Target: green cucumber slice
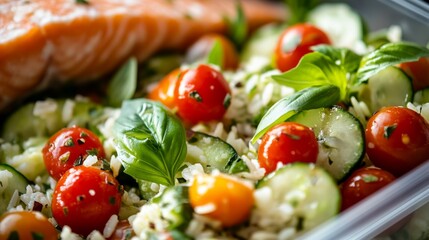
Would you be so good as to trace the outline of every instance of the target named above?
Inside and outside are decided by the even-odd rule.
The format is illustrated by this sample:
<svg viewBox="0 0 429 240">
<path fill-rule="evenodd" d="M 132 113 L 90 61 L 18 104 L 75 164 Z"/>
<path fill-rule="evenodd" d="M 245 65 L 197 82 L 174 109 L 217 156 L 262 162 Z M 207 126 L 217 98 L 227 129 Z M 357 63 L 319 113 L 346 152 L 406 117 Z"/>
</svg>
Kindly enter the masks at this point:
<svg viewBox="0 0 429 240">
<path fill-rule="evenodd" d="M 299 231 L 305 231 L 317 226 L 335 215 L 339 212 L 341 195 L 338 187 L 334 179 L 323 169 L 313 164 L 307 164 L 298 162 L 286 165 L 263 178 L 257 185 L 257 189 L 268 187 L 271 191 L 273 208 L 278 207 L 284 204 L 290 204 L 294 209 L 295 216 L 298 220 L 295 227 Z"/>
<path fill-rule="evenodd" d="M 192 163 L 201 163 L 203 166 L 206 172 L 210 172 L 216 169 L 222 172 L 229 173 L 231 174 L 241 172 L 248 171 L 248 168 L 246 164 L 239 156 L 235 149 L 231 145 L 219 138 L 200 132 L 188 132 L 188 138 L 187 142 L 188 146 L 186 161 Z"/>
<path fill-rule="evenodd" d="M 26 188 L 29 182 L 21 173 L 16 170 L 11 166 L 7 164 L 0 164 L 0 215 L 5 212 L 10 201 L 16 189 L 21 194 L 26 192 Z"/>
<path fill-rule="evenodd" d="M 415 92 L 413 101 L 414 103 L 422 105 L 422 104 L 429 103 L 429 88 L 426 88 Z"/>
<path fill-rule="evenodd" d="M 335 107 L 333 108 L 321 108 L 310 110 L 300 112 L 289 119 L 290 122 L 297 122 L 312 128 L 319 142 L 319 154 L 316 164 L 327 171 L 338 181 L 343 180 L 354 168 L 360 164 L 364 156 L 365 151 L 364 130 L 358 119 L 348 112 L 340 108 Z"/>
<path fill-rule="evenodd" d="M 375 112 L 382 108 L 388 106 L 404 106 L 413 99 L 413 88 L 411 79 L 399 68 L 392 66 L 381 71 L 372 77 L 368 79 L 368 83 L 363 85 L 359 92 L 358 98 L 367 104 L 371 112 Z"/>
</svg>

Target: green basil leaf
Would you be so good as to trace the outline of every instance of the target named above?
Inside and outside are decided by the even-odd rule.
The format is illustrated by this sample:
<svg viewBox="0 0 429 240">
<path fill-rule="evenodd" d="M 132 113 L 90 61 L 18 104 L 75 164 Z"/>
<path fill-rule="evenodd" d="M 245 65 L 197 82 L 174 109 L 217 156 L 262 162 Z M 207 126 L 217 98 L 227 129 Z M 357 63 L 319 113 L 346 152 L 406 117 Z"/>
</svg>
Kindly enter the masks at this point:
<svg viewBox="0 0 429 240">
<path fill-rule="evenodd" d="M 220 41 L 221 40 L 216 39 L 214 42 L 212 47 L 210 51 L 207 56 L 207 63 L 209 64 L 216 65 L 220 67 L 222 67 L 224 63 L 223 62 L 223 52 L 222 45 Z"/>
<path fill-rule="evenodd" d="M 337 103 L 340 99 L 340 90 L 337 86 L 331 85 L 322 85 L 320 86 L 314 86 L 300 91 L 288 97 L 281 99 L 272 106 L 262 118 L 257 128 L 256 132 L 251 141 L 254 143 L 258 139 L 271 127 L 286 120 L 299 111 L 331 106 Z"/>
<path fill-rule="evenodd" d="M 76 2 L 76 3 L 80 4 L 84 4 L 89 5 L 89 1 L 85 0 L 75 0 Z"/>
<path fill-rule="evenodd" d="M 307 15 L 311 10 L 319 4 L 319 0 L 285 0 L 285 2 L 289 10 L 288 12 L 292 15 L 289 18 L 289 24 L 294 24 L 306 21 Z"/>
<path fill-rule="evenodd" d="M 122 106 L 121 113 L 114 126 L 116 148 L 119 158 L 125 169 L 125 173 L 137 179 L 153 182 L 164 185 L 171 186 L 175 184 L 175 176 L 183 162 L 186 156 L 186 132 L 180 120 L 173 114 L 159 103 L 144 99 L 136 99 L 125 101 Z"/>
<path fill-rule="evenodd" d="M 354 52 L 346 48 L 338 48 L 328 45 L 317 45 L 311 48 L 314 51 L 319 52 L 330 58 L 333 62 L 342 67 L 347 72 L 352 73 L 356 71 L 359 67 L 362 57 Z"/>
<path fill-rule="evenodd" d="M 137 59 L 133 57 L 129 59 L 126 63 L 124 63 L 121 67 L 115 74 L 109 83 L 107 90 L 107 98 L 108 104 L 114 107 L 120 107 L 123 101 L 126 100 L 131 99 L 134 94 L 136 90 L 137 84 Z"/>
<path fill-rule="evenodd" d="M 240 2 L 241 1 L 237 1 L 236 6 L 236 15 L 234 19 L 228 18 L 230 17 L 225 17 L 224 19 L 228 27 L 228 34 L 231 38 L 231 40 L 237 45 L 235 46 L 240 46 L 245 42 L 248 31 L 248 27 L 245 14 L 242 6 Z"/>
<path fill-rule="evenodd" d="M 313 52 L 308 54 L 307 54 L 302 58 L 297 67 L 279 75 L 272 76 L 272 78 L 280 84 L 288 86 L 293 88 L 297 91 L 299 91 L 309 87 L 321 85 L 332 85 L 336 86 L 340 89 L 341 99 L 345 99 L 347 92 L 347 83 L 346 72 L 331 59 L 323 54 L 318 52 Z"/>
<path fill-rule="evenodd" d="M 370 53 L 363 58 L 361 62 L 360 67 L 357 72 L 356 83 L 365 83 L 368 79 L 387 67 L 405 62 L 417 61 L 421 57 L 429 56 L 429 49 L 412 43 L 402 42 L 396 43 L 388 43 L 382 46 L 378 49 Z"/>
</svg>

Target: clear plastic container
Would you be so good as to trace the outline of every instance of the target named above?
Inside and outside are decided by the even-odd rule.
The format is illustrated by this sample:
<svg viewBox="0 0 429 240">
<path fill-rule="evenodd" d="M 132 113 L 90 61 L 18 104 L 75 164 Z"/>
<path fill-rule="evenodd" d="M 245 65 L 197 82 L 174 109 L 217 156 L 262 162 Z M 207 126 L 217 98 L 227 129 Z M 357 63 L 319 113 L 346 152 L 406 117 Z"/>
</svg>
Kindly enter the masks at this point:
<svg viewBox="0 0 429 240">
<path fill-rule="evenodd" d="M 320 240 L 329 239 L 339 240 L 344 239 L 350 240 L 357 239 L 429 239 L 429 159 L 427 162 L 397 180 L 338 216 L 299 238 L 300 239 L 316 239 Z M 423 1 L 387 0 L 372 1 L 351 0 L 342 2 L 348 3 L 354 9 L 359 12 L 368 24 L 370 31 L 382 29 L 396 24 L 401 27 L 404 41 L 412 41 L 424 45 L 429 44 L 429 4 Z"/>
</svg>

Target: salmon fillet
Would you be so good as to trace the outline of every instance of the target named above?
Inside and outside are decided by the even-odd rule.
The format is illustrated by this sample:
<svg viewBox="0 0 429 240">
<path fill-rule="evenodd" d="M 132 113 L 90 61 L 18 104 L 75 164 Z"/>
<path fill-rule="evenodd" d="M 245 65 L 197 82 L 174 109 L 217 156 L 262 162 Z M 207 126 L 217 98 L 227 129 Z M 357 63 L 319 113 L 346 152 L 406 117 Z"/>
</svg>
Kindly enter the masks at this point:
<svg viewBox="0 0 429 240">
<path fill-rule="evenodd" d="M 140 63 L 159 50 L 183 49 L 203 34 L 215 32 L 226 33 L 225 16 L 232 17 L 236 14 L 235 0 L 88 0 L 89 4 L 80 4 L 73 0 L 0 0 L 0 111 L 12 103 L 40 90 L 72 81 L 77 84 L 83 83 L 96 79 L 113 70 L 131 56 L 136 56 Z M 284 8 L 261 1 L 242 0 L 242 5 L 250 28 L 255 28 L 263 24 L 284 20 L 285 16 Z"/>
</svg>

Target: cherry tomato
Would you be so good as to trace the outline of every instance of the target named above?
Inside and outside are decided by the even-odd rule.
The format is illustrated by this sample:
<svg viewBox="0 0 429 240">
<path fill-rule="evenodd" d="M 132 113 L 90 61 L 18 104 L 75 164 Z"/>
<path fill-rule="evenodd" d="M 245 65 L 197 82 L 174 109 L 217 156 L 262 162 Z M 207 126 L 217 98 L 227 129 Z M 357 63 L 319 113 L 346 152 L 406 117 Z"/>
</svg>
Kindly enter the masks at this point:
<svg viewBox="0 0 429 240">
<path fill-rule="evenodd" d="M 415 91 L 423 89 L 429 87 L 429 57 L 422 57 L 417 61 L 404 63 L 400 64 L 400 68 L 404 70 L 412 79 L 413 84 L 413 88 Z"/>
<path fill-rule="evenodd" d="M 58 234 L 54 226 L 48 220 L 44 215 L 39 212 L 29 211 L 19 211 L 15 212 L 8 212 L 3 214 L 0 218 L 0 239 L 33 239 L 54 240 L 58 240 Z"/>
<path fill-rule="evenodd" d="M 387 107 L 382 109 L 370 118 L 365 131 L 366 141 L 366 149 L 370 160 L 374 165 L 387 171 L 398 177 L 409 171 L 415 167 L 429 159 L 429 125 L 421 115 L 412 110 L 402 107 Z"/>
<path fill-rule="evenodd" d="M 156 85 L 154 89 L 152 89 L 148 96 L 149 99 L 161 102 L 162 103 L 166 106 L 171 109 L 174 109 L 175 105 L 174 98 L 174 90 L 175 88 L 182 70 L 179 68 L 174 70 L 166 76 Z"/>
<path fill-rule="evenodd" d="M 198 67 L 186 70 L 180 75 L 175 91 L 175 101 L 177 108 L 177 114 L 187 123 L 194 124 L 200 122 L 206 122 L 216 120 L 221 120 L 230 104 L 231 92 L 230 87 L 220 72 L 207 65 L 199 65 Z"/>
<path fill-rule="evenodd" d="M 79 127 L 71 127 L 69 128 L 64 128 L 59 131 L 50 138 L 42 151 L 45 165 L 49 173 L 55 180 L 59 180 L 60 178 L 66 171 L 74 166 L 82 164 L 84 159 L 89 155 L 95 155 L 100 159 L 105 157 L 103 146 L 99 139 L 94 133 L 87 129 Z"/>
<path fill-rule="evenodd" d="M 102 232 L 106 223 L 112 215 L 119 213 L 121 202 L 122 188 L 114 177 L 110 173 L 95 167 L 78 166 L 68 170 L 59 180 L 54 190 L 52 202 L 52 215 L 60 226 L 69 226 L 73 232 L 86 236 L 95 229 Z"/>
<path fill-rule="evenodd" d="M 113 233 L 108 239 L 109 240 L 130 240 L 135 234 L 131 225 L 129 221 L 127 220 L 122 220 L 121 222 L 120 220 L 116 227 L 114 232 Z"/>
<path fill-rule="evenodd" d="M 222 69 L 228 69 L 233 70 L 238 67 L 239 59 L 238 54 L 233 43 L 229 39 L 222 35 L 218 34 L 206 34 L 200 38 L 194 43 L 191 46 L 188 50 L 186 56 L 187 62 L 194 62 L 202 59 L 207 56 L 209 52 L 210 52 L 214 45 L 215 41 L 219 41 L 222 47 L 223 58 L 223 62 Z"/>
<path fill-rule="evenodd" d="M 254 203 L 253 192 L 253 188 L 238 180 L 228 176 L 220 174 L 216 175 L 200 175 L 196 176 L 191 185 L 189 191 L 190 202 L 196 213 L 206 216 L 219 221 L 224 227 L 230 227 L 244 222 L 249 216 Z"/>
<path fill-rule="evenodd" d="M 367 167 L 356 170 L 341 186 L 342 202 L 342 211 L 348 208 L 382 188 L 395 180 L 395 177 L 390 173 L 379 168 L 371 167 Z"/>
<path fill-rule="evenodd" d="M 306 126 L 292 122 L 285 122 L 275 126 L 268 130 L 266 134 L 263 137 L 258 150 L 258 161 L 261 167 L 265 169 L 267 175 L 277 168 L 278 163 L 286 164 L 294 162 L 300 162 L 315 163 L 318 155 L 318 143 L 314 132 Z"/>
<path fill-rule="evenodd" d="M 303 23 L 292 26 L 286 29 L 280 36 L 275 49 L 275 63 L 277 68 L 281 71 L 287 71 L 295 67 L 303 56 L 308 53 L 312 51 L 310 47 L 320 44 L 331 44 L 331 43 L 328 37 L 323 31 L 316 27 L 307 23 Z"/>
</svg>

